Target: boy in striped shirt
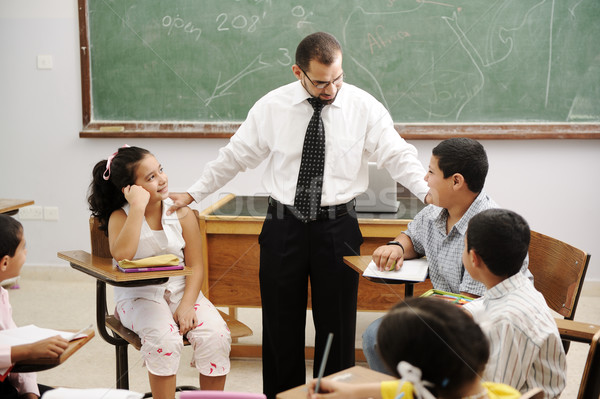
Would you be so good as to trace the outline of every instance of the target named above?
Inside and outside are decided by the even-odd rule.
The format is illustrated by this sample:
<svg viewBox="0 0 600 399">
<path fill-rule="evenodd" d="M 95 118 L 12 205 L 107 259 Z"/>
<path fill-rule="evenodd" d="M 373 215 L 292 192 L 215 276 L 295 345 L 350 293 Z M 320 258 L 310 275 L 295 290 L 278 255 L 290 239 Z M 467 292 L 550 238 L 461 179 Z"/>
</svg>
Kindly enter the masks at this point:
<svg viewBox="0 0 600 399">
<path fill-rule="evenodd" d="M 566 357 L 556 324 L 543 296 L 534 287 L 532 283 L 523 273 L 519 273 L 528 250 L 530 239 L 530 230 L 528 224 L 520 215 L 506 209 L 489 209 L 474 216 L 468 224 L 462 262 L 472 278 L 486 285 L 486 292 L 482 297 L 464 306 L 473 316 L 490 341 L 490 357 L 483 375 L 484 380 L 504 383 L 524 392 L 536 387 L 543 389 L 546 398 L 558 398 L 566 385 Z"/>
</svg>

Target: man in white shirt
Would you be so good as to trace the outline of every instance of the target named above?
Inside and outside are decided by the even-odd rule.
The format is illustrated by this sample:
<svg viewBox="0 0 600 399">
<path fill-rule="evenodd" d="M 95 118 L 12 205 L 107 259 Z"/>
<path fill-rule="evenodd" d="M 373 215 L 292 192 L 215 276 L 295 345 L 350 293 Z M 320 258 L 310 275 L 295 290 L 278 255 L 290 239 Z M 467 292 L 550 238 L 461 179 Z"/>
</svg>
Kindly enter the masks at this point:
<svg viewBox="0 0 600 399">
<path fill-rule="evenodd" d="M 542 388 L 546 399 L 558 398 L 566 385 L 566 357 L 556 324 L 542 294 L 535 289 L 532 282 L 524 274 L 519 272 L 528 250 L 530 239 L 530 230 L 528 224 L 519 214 L 503 209 L 489 209 L 474 216 L 469 222 L 462 259 L 465 268 L 475 280 L 482 282 L 486 288 L 486 293 L 480 298 L 463 306 L 470 312 L 490 341 L 490 357 L 482 377 L 489 381 L 501 382 L 514 387 L 523 393 L 537 387 Z"/>
<path fill-rule="evenodd" d="M 296 51 L 296 63 L 292 68 L 296 81 L 272 91 L 257 101 L 228 145 L 221 149 L 216 160 L 208 164 L 199 180 L 185 193 L 173 193 L 171 197 L 179 207 L 202 199 L 228 182 L 239 172 L 256 166 L 268 159 L 262 183 L 270 195 L 268 212 L 259 240 L 261 250 L 259 275 L 261 291 L 263 323 L 263 391 L 272 399 L 279 392 L 305 383 L 304 337 L 306 314 L 308 280 L 311 284 L 313 316 L 316 330 L 315 347 L 315 365 L 320 365 L 328 334 L 335 334 L 324 374 L 330 374 L 355 365 L 354 353 L 358 275 L 343 263 L 343 256 L 359 254 L 362 238 L 354 209 L 354 198 L 368 188 L 368 161 L 373 160 L 390 172 L 391 176 L 424 201 L 428 188 L 422 178 L 425 172 L 417 157 L 416 149 L 404 141 L 395 130 L 391 116 L 382 104 L 365 91 L 344 82 L 341 45 L 328 33 L 318 32 L 303 38 Z M 325 142 L 322 188 L 317 190 L 320 197 L 311 208 L 310 216 L 302 214 L 296 207 L 297 192 L 313 190 L 313 180 L 307 187 L 297 184 L 307 127 L 315 111 L 307 99 L 317 99 L 322 107 L 320 112 Z"/>
</svg>

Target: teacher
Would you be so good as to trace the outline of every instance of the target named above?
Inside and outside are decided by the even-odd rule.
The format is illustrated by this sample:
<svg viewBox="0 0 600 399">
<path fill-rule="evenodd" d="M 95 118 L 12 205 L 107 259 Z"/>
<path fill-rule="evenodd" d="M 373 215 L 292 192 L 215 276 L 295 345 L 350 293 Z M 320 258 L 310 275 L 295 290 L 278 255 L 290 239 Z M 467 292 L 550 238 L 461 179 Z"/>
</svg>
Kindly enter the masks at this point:
<svg viewBox="0 0 600 399">
<path fill-rule="evenodd" d="M 268 398 L 275 398 L 277 393 L 305 383 L 305 333 L 308 281 L 311 285 L 313 315 L 316 333 L 314 365 L 320 365 L 328 334 L 332 332 L 334 337 L 325 371 L 326 375 L 354 366 L 358 274 L 343 263 L 343 256 L 359 254 L 363 240 L 354 208 L 354 198 L 368 188 L 368 161 L 372 160 L 389 171 L 393 178 L 423 200 L 429 190 L 424 180 L 425 170 L 417 158 L 417 150 L 401 138 L 394 128 L 392 118 L 383 105 L 368 93 L 344 81 L 341 46 L 334 36 L 319 31 L 306 37 L 298 45 L 292 70 L 297 81 L 275 89 L 257 101 L 229 143 L 219 151 L 217 159 L 207 164 L 199 180 L 185 193 L 170 194 L 176 205 L 171 210 L 199 201 L 223 186 L 241 171 L 258 166 L 262 161 L 269 159 L 262 182 L 270 196 L 267 215 L 259 237 L 260 251 L 260 283 L 262 310 L 263 389 Z"/>
</svg>

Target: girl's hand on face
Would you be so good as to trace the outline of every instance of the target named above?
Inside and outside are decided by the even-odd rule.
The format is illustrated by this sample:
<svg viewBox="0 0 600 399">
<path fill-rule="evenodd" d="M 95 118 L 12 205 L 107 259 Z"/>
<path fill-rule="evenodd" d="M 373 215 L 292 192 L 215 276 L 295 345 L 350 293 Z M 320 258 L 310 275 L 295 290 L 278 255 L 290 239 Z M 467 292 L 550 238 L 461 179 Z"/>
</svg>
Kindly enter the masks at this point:
<svg viewBox="0 0 600 399">
<path fill-rule="evenodd" d="M 124 195 L 126 199 L 132 208 L 137 207 L 144 209 L 148 203 L 150 198 L 150 193 L 146 190 L 140 186 L 136 185 L 128 185 L 122 189 Z"/>
</svg>

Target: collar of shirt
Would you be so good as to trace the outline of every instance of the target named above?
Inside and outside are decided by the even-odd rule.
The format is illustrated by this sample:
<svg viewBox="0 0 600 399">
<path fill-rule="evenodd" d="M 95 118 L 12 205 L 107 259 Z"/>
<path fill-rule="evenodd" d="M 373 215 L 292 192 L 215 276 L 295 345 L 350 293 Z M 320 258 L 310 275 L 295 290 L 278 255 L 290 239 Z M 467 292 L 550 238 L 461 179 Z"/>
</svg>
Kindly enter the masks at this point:
<svg viewBox="0 0 600 399">
<path fill-rule="evenodd" d="M 301 103 L 306 101 L 308 98 L 312 97 L 310 93 L 305 89 L 301 82 L 302 81 L 297 81 L 295 85 L 294 91 L 292 95 L 292 104 L 295 105 L 301 104 Z M 343 90 L 344 83 L 339 89 L 335 99 L 333 103 L 328 104 L 337 108 L 341 108 L 341 105 L 343 101 L 344 97 L 345 90 Z"/>
<path fill-rule="evenodd" d="M 530 284 L 529 279 L 521 272 L 519 272 L 514 275 L 508 278 L 507 278 L 490 289 L 486 291 L 484 296 L 484 300 L 493 300 L 500 299 L 509 293 L 518 289 L 526 284 Z"/>
<path fill-rule="evenodd" d="M 450 235 L 455 229 L 462 237 L 466 234 L 468 223 L 473 216 L 490 207 L 485 204 L 491 200 L 483 190 L 482 190 L 461 218 L 452 228 L 448 235 Z M 436 225 L 441 231 L 445 232 L 448 218 L 448 211 L 444 208 L 439 208 L 439 211 L 435 218 Z"/>
</svg>

